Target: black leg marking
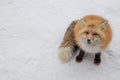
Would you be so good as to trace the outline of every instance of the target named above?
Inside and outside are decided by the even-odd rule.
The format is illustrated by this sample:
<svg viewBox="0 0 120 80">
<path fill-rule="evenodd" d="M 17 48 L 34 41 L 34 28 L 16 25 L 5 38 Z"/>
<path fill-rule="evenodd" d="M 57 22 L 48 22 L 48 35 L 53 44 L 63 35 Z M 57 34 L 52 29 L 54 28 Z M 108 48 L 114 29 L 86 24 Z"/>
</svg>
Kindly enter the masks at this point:
<svg viewBox="0 0 120 80">
<path fill-rule="evenodd" d="M 98 65 L 101 63 L 101 53 L 100 52 L 95 54 L 94 62 L 97 66 Z"/>
<path fill-rule="evenodd" d="M 78 45 L 75 45 L 74 48 L 73 52 L 74 50 L 74 52 L 78 50 L 79 49 Z"/>
<path fill-rule="evenodd" d="M 78 56 L 76 56 L 76 62 L 81 62 L 83 59 L 85 52 L 82 50 L 80 50 L 80 52 Z"/>
</svg>

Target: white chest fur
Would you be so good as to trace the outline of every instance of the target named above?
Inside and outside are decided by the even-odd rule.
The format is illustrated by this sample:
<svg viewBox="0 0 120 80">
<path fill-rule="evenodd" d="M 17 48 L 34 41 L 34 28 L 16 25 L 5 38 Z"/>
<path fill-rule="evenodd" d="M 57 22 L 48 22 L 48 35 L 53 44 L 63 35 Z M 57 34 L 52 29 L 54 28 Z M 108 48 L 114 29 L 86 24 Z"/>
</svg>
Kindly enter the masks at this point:
<svg viewBox="0 0 120 80">
<path fill-rule="evenodd" d="M 89 53 L 93 53 L 94 54 L 100 52 L 100 50 L 99 46 L 94 46 L 87 44 L 84 42 L 82 42 L 80 46 L 85 52 Z"/>
</svg>

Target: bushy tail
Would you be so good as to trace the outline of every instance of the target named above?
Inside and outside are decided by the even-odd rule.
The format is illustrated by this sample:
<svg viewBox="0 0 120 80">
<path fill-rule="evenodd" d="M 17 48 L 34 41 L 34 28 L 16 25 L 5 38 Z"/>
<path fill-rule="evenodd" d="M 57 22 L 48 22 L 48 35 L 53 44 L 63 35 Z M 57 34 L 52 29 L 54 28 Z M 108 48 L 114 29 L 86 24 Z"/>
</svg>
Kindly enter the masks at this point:
<svg viewBox="0 0 120 80">
<path fill-rule="evenodd" d="M 62 63 L 66 63 L 67 62 L 73 57 L 76 44 L 75 40 L 74 39 L 74 28 L 77 21 L 73 21 L 68 28 L 64 36 L 64 38 L 60 46 L 58 51 L 59 55 L 59 58 Z"/>
</svg>

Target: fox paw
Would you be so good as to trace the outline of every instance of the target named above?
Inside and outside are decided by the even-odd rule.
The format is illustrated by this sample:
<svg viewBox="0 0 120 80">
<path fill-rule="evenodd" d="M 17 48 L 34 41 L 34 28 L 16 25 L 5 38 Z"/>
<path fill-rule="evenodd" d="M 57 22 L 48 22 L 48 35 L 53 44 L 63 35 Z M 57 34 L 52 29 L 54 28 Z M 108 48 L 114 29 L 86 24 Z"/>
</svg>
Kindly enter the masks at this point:
<svg viewBox="0 0 120 80">
<path fill-rule="evenodd" d="M 101 63 L 101 59 L 94 59 L 94 64 L 99 65 Z"/>
<path fill-rule="evenodd" d="M 78 63 L 82 62 L 83 58 L 82 58 L 78 56 L 76 58 L 76 62 L 78 62 Z"/>
</svg>

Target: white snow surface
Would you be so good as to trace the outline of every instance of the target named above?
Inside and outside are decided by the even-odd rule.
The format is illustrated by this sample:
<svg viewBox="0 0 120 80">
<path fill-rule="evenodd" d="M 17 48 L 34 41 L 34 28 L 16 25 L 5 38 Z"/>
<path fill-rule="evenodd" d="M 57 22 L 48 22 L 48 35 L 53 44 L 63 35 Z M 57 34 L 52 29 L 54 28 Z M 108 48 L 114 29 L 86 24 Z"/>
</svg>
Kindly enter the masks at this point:
<svg viewBox="0 0 120 80">
<path fill-rule="evenodd" d="M 0 0 L 0 80 L 120 80 L 120 0 Z M 113 32 L 113 39 L 110 46 L 109 47 L 102 55 L 102 63 L 98 66 L 94 65 L 93 63 L 94 55 L 89 54 L 85 56 L 85 59 L 80 63 L 76 63 L 75 60 L 75 56 L 72 60 L 65 64 L 61 64 L 58 58 L 58 48 L 63 38 L 65 32 L 70 23 L 74 20 L 79 19 L 88 14 L 94 14 L 102 16 L 109 20 L 110 25 L 111 24 Z"/>
</svg>

